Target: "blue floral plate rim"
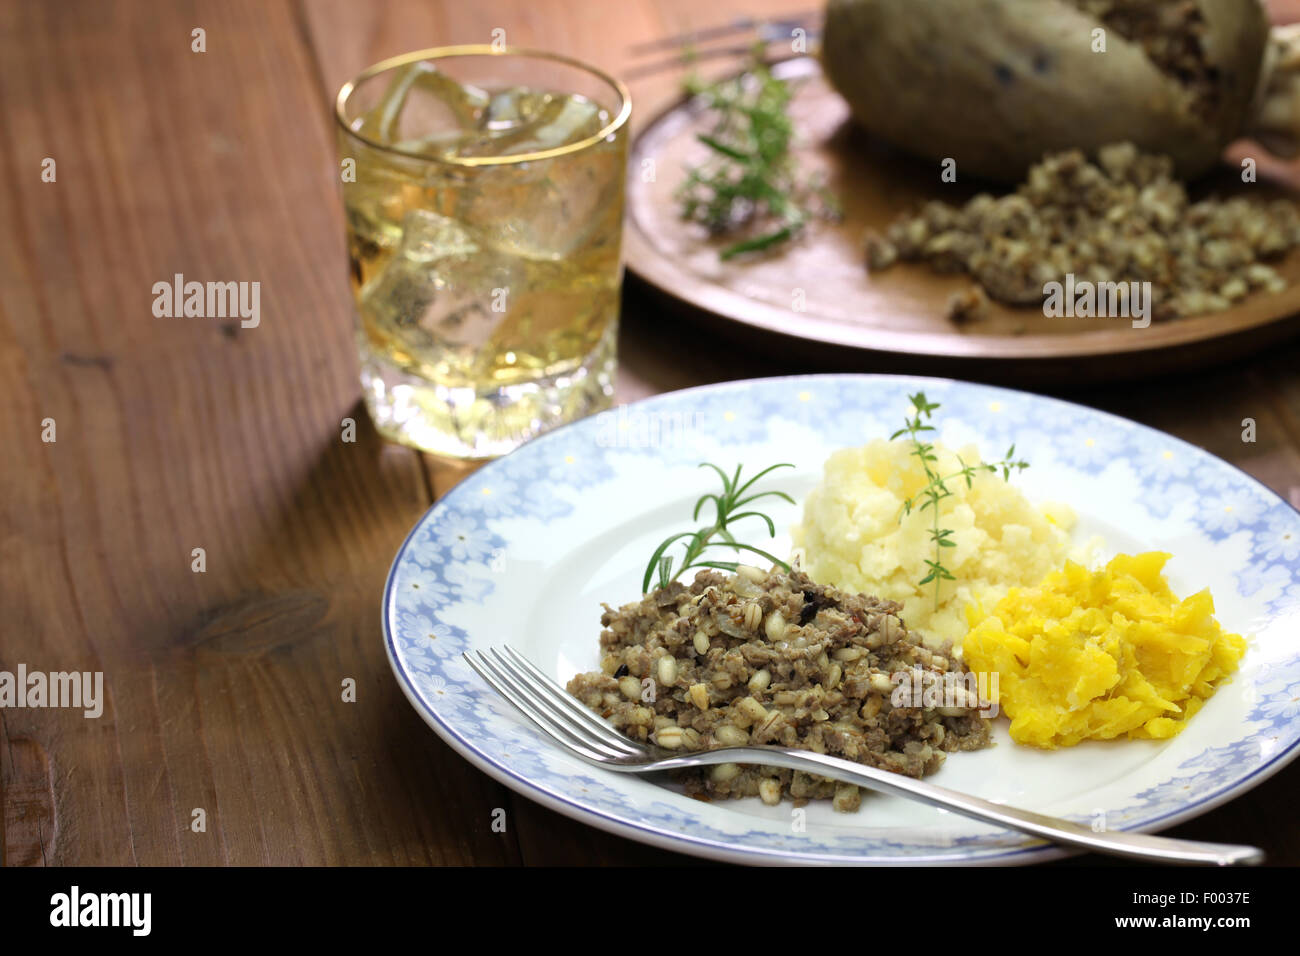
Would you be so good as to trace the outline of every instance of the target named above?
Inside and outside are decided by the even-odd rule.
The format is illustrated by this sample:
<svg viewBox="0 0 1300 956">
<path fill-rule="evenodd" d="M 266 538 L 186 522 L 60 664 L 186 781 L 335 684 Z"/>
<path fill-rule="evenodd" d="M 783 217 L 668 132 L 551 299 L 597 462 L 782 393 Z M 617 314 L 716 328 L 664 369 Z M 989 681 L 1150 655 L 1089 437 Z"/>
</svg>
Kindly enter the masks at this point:
<svg viewBox="0 0 1300 956">
<path fill-rule="evenodd" d="M 990 852 L 976 852 L 958 859 L 941 854 L 886 858 L 771 848 L 753 848 L 640 821 L 633 821 L 582 803 L 489 757 L 439 714 L 421 694 L 407 666 L 401 661 L 394 635 L 395 582 L 418 534 L 437 516 L 456 506 L 481 482 L 580 430 L 596 427 L 597 420 L 615 409 L 556 429 L 532 441 L 514 453 L 484 465 L 428 508 L 404 539 L 395 556 L 385 582 L 381 622 L 388 659 L 403 692 L 424 721 L 461 756 L 499 782 L 549 808 L 602 830 L 674 851 L 738 863 L 927 865 L 938 864 L 1006 865 L 1038 862 L 1073 855 L 1074 851 L 1041 843 Z M 885 374 L 825 373 L 720 382 L 657 395 L 626 405 L 627 409 L 646 409 L 695 397 L 795 385 L 814 387 L 830 384 L 871 387 L 873 383 L 924 389 L 970 389 L 984 396 L 1036 403 L 1088 417 L 1178 447 L 1229 470 L 1235 479 L 1282 506 L 1299 523 L 1300 513 L 1281 496 L 1242 469 L 1185 440 L 1116 414 L 1054 397 L 992 385 L 945 378 Z M 1167 828 L 1210 811 L 1262 783 L 1300 755 L 1299 734 L 1280 751 L 1207 795 L 1122 829 L 1152 831 Z"/>
</svg>

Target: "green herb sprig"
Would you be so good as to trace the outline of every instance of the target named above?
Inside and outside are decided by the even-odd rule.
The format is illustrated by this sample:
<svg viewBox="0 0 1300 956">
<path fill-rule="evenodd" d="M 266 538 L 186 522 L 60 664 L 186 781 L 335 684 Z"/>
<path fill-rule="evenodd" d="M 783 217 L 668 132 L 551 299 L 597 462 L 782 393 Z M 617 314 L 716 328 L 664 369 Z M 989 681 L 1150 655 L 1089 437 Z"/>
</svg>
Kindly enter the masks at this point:
<svg viewBox="0 0 1300 956">
<path fill-rule="evenodd" d="M 724 260 L 747 253 L 764 251 L 794 238 L 814 216 L 839 217 L 838 204 L 818 182 L 800 180 L 791 152 L 794 129 L 788 110 L 792 93 L 788 83 L 774 75 L 762 58 L 761 47 L 754 54 L 751 69 L 739 76 L 708 85 L 693 74 L 686 81 L 686 89 L 717 115 L 711 131 L 697 134 L 697 139 L 714 153 L 711 161 L 689 168 L 676 194 L 683 218 L 704 225 L 715 235 L 762 229 L 758 234 L 729 245 L 719 255 Z"/>
<path fill-rule="evenodd" d="M 931 510 L 932 520 L 929 536 L 934 546 L 934 558 L 925 560 L 929 572 L 917 583 L 922 586 L 935 582 L 935 610 L 940 606 L 940 592 L 943 580 L 955 580 L 955 576 L 942 562 L 943 549 L 956 547 L 951 538 L 953 529 L 940 528 L 940 502 L 952 494 L 946 483 L 955 479 L 964 479 L 969 489 L 977 472 L 1002 473 L 1003 481 L 1008 481 L 1013 471 L 1019 472 L 1028 467 L 1028 463 L 1015 458 L 1015 444 L 1011 445 L 1002 460 L 990 463 L 967 464 L 960 455 L 956 456 L 962 468 L 948 475 L 941 475 L 936 468 L 938 459 L 932 442 L 923 440 L 922 435 L 936 430 L 928 423 L 940 403 L 930 403 L 922 391 L 908 397 L 914 408 L 914 415 L 905 419 L 905 425 L 890 436 L 891 442 L 906 434 L 913 445 L 912 454 L 919 459 L 927 477 L 927 484 L 918 494 L 905 500 L 899 522 L 916 510 L 920 511 Z"/>
<path fill-rule="evenodd" d="M 748 552 L 758 555 L 789 572 L 789 565 L 760 548 L 737 541 L 730 527 L 743 519 L 758 518 L 766 523 L 770 537 L 775 537 L 775 527 L 771 518 L 757 510 L 740 510 L 764 497 L 777 497 L 793 504 L 793 499 L 786 493 L 773 490 L 749 493 L 756 482 L 776 469 L 794 466 L 789 463 L 776 464 L 764 469 L 741 484 L 742 469 L 739 464 L 730 476 L 714 463 L 704 463 L 699 466 L 713 469 L 721 478 L 723 489 L 720 493 L 705 494 L 694 504 L 693 519 L 697 521 L 706 504 L 712 502 L 715 514 L 713 523 L 692 532 L 682 532 L 669 536 L 657 547 L 646 568 L 642 585 L 643 592 L 648 593 L 652 579 L 658 574 L 658 587 L 664 587 L 689 568 L 712 568 L 735 572 L 740 564 L 735 561 L 706 560 L 701 557 L 707 548 L 725 547 L 737 552 Z M 684 550 L 680 564 L 674 572 L 674 558 L 666 551 L 680 541 Z"/>
</svg>

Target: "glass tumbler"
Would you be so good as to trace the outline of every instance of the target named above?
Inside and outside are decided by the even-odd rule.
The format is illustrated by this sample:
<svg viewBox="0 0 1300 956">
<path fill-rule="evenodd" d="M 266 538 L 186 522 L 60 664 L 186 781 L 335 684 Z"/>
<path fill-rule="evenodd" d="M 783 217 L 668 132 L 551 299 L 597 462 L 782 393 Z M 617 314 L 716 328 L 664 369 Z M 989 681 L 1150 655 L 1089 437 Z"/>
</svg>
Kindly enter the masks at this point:
<svg viewBox="0 0 1300 956">
<path fill-rule="evenodd" d="M 575 60 L 544 52 L 478 45 L 425 49 L 381 62 L 343 86 L 337 97 L 338 143 L 363 393 L 369 413 L 383 436 L 450 458 L 477 459 L 503 455 L 538 433 L 608 406 L 612 395 L 622 267 L 620 254 L 630 99 L 621 82 Z"/>
</svg>

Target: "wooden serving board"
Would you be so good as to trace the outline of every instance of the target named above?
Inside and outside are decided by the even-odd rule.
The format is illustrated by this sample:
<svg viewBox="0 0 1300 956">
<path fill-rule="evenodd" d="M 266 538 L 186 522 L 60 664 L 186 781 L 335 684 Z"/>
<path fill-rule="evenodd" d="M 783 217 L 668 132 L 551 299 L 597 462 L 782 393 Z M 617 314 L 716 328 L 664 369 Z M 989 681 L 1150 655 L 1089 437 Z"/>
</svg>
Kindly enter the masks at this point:
<svg viewBox="0 0 1300 956">
<path fill-rule="evenodd" d="M 958 325 L 948 318 L 948 299 L 974 282 L 966 275 L 939 275 L 923 264 L 900 264 L 872 275 L 866 270 L 862 238 L 868 227 L 882 230 L 897 217 L 931 198 L 960 204 L 982 190 L 1006 191 L 1006 187 L 971 181 L 941 182 L 937 163 L 912 157 L 875 140 L 850 122 L 848 107 L 825 81 L 814 58 L 802 57 L 779 63 L 774 69 L 795 86 L 791 110 L 798 138 L 801 168 L 821 174 L 844 208 L 842 223 L 816 223 L 794 244 L 766 255 L 723 262 L 717 254 L 730 240 L 711 239 L 702 227 L 680 220 L 674 195 L 687 165 L 703 160 L 706 149 L 694 139 L 706 119 L 684 96 L 649 108 L 652 118 L 639 127 L 629 166 L 626 244 L 628 270 L 700 319 L 765 348 L 800 351 L 835 366 L 909 368 L 975 377 L 1061 382 L 1142 376 L 1237 357 L 1300 330 L 1300 252 L 1275 265 L 1291 285 L 1282 293 L 1253 295 L 1228 311 L 1134 328 L 1127 318 L 1047 318 L 1039 308 L 992 305 L 985 317 Z M 1279 182 L 1246 184 L 1225 164 L 1222 175 L 1197 185 L 1193 193 L 1248 194 L 1268 198 L 1291 195 Z M 1278 169 L 1261 163 L 1262 175 Z"/>
</svg>

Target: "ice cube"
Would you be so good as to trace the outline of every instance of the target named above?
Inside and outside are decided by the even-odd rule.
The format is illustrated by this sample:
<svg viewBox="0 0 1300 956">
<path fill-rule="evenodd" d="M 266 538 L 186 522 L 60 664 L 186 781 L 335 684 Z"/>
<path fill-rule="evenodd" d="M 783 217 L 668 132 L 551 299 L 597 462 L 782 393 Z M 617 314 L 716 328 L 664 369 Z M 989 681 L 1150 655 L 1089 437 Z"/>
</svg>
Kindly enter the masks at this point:
<svg viewBox="0 0 1300 956">
<path fill-rule="evenodd" d="M 511 131 L 535 121 L 539 113 L 554 96 L 522 87 L 512 87 L 493 93 L 480 121 L 480 128 L 486 131 L 498 133 Z"/>
<path fill-rule="evenodd" d="M 414 209 L 407 213 L 402 222 L 402 236 L 398 250 L 399 255 L 415 263 L 432 263 L 442 259 L 471 256 L 480 251 L 478 243 L 466 228 L 455 220 L 424 209 Z"/>
<path fill-rule="evenodd" d="M 403 237 L 394 256 L 360 291 L 360 307 L 370 328 L 396 343 L 419 365 L 449 366 L 473 375 L 479 347 L 489 340 L 494 328 L 504 319 L 511 287 L 520 287 L 521 273 L 518 261 L 495 250 L 455 220 L 419 208 L 408 213 L 403 220 Z"/>
<path fill-rule="evenodd" d="M 427 144 L 450 147 L 464 133 L 478 128 L 491 98 L 484 90 L 456 80 L 426 61 L 418 61 L 395 69 L 388 87 L 377 103 L 362 115 L 357 129 L 364 135 L 379 142 L 417 151 Z"/>
<path fill-rule="evenodd" d="M 620 230 L 624 146 L 620 143 L 600 143 L 576 154 L 479 170 L 473 186 L 458 197 L 457 214 L 500 251 L 530 259 L 556 260 L 568 257 L 584 245 L 603 235 L 616 242 Z"/>
<path fill-rule="evenodd" d="M 490 135 L 467 138 L 457 149 L 457 155 L 466 157 L 519 155 L 546 150 L 582 141 L 598 133 L 608 121 L 608 114 L 592 101 L 577 95 L 565 96 L 513 88 L 496 93 L 484 111 L 481 129 Z"/>
<path fill-rule="evenodd" d="M 367 254 L 371 256 L 400 244 L 401 232 L 400 225 L 389 216 L 383 196 L 365 192 L 350 197 L 346 207 L 346 215 L 350 233 L 358 243 L 370 250 Z"/>
<path fill-rule="evenodd" d="M 517 130 L 519 138 L 505 145 L 505 155 L 541 151 L 582 141 L 598 133 L 607 120 L 607 114 L 591 101 L 579 96 L 569 96 L 544 102 L 531 119 Z"/>
</svg>

